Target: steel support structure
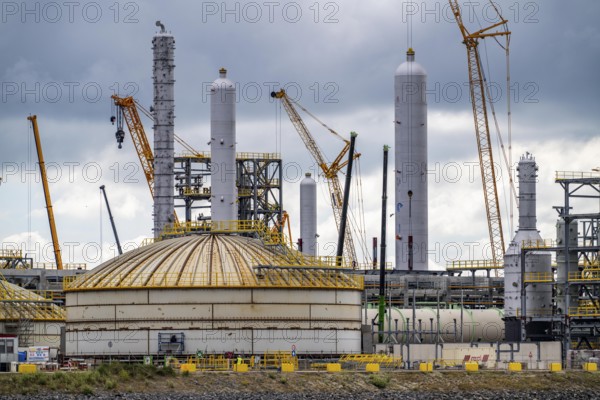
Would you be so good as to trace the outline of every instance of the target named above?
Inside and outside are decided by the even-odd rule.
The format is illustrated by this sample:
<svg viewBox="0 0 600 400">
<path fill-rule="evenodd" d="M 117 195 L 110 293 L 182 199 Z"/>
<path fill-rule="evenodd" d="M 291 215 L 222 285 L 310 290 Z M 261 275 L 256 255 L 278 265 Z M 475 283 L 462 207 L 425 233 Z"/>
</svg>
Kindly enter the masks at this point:
<svg viewBox="0 0 600 400">
<path fill-rule="evenodd" d="M 556 208 L 559 214 L 559 219 L 564 221 L 565 228 L 556 242 L 548 241 L 541 243 L 525 243 L 522 248 L 522 266 L 528 253 L 544 251 L 564 254 L 564 261 L 560 267 L 567 270 L 545 276 L 527 276 L 523 270 L 523 278 L 521 282 L 522 304 L 520 313 L 522 322 L 522 340 L 530 339 L 526 329 L 527 324 L 538 321 L 551 322 L 551 329 L 548 333 L 546 340 L 561 340 L 563 344 L 563 358 L 566 363 L 568 350 L 600 347 L 600 226 L 600 174 L 581 172 L 557 172 L 555 181 L 564 189 L 564 206 Z M 553 285 L 555 293 L 564 296 L 565 308 L 557 307 L 556 296 L 553 310 L 543 313 L 525 308 L 525 297 L 527 293 L 527 284 L 533 282 Z M 573 213 L 574 206 L 590 209 L 590 204 L 592 209 L 597 208 L 599 212 Z M 572 236 L 569 227 L 572 222 L 577 222 L 578 229 L 576 241 Z M 572 264 L 576 258 L 577 265 Z"/>
<path fill-rule="evenodd" d="M 283 176 L 282 161 L 278 154 L 262 153 L 237 153 L 236 158 L 236 168 L 238 195 L 238 220 L 262 220 L 266 226 L 273 227 L 282 217 L 282 186 Z M 210 182 L 210 153 L 204 153 L 196 155 L 175 156 L 175 207 L 184 208 L 187 223 L 194 220 L 211 220 L 209 213 L 211 193 Z"/>
</svg>

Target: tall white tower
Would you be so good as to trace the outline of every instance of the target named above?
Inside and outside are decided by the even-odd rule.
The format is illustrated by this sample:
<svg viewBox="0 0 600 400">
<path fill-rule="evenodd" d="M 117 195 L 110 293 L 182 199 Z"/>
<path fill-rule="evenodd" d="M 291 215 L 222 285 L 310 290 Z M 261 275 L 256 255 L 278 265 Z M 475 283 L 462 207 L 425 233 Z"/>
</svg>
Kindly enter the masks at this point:
<svg viewBox="0 0 600 400">
<path fill-rule="evenodd" d="M 317 186 L 315 180 L 311 177 L 311 173 L 306 173 L 304 178 L 300 184 L 300 237 L 302 240 L 302 252 L 307 255 L 312 256 L 316 256 L 317 232 Z"/>
<path fill-rule="evenodd" d="M 158 237 L 166 225 L 174 223 L 174 86 L 174 56 L 175 42 L 174 38 L 170 33 L 166 33 L 164 26 L 158 20 L 156 24 L 162 30 L 153 37 L 153 71 L 154 93 L 153 105 L 154 115 L 154 228 L 154 236 Z"/>
<path fill-rule="evenodd" d="M 427 115 L 426 88 L 427 74 L 423 67 L 415 61 L 415 52 L 410 48 L 407 53 L 407 61 L 401 64 L 395 72 L 395 227 L 396 256 L 395 269 L 420 271 L 428 269 L 428 205 L 427 182 Z"/>
<path fill-rule="evenodd" d="M 551 272 L 551 255 L 547 253 L 531 252 L 527 254 L 524 268 L 521 267 L 521 248 L 523 242 L 536 241 L 542 239 L 536 227 L 536 185 L 538 168 L 534 158 L 529 152 L 521 157 L 518 164 L 519 200 L 519 227 L 504 256 L 505 334 L 507 341 L 517 341 L 523 339 L 524 327 L 519 320 L 523 316 L 522 305 L 521 286 L 523 278 L 522 272 L 544 275 Z M 552 311 L 552 289 L 551 285 L 541 283 L 529 283 L 527 286 L 525 304 L 527 315 L 549 315 Z M 535 330 L 545 330 L 544 324 L 538 324 L 539 326 L 529 323 L 527 328 L 528 334 L 535 334 Z"/>
<path fill-rule="evenodd" d="M 210 140 L 211 148 L 211 221 L 229 221 L 238 219 L 236 175 L 236 130 L 235 112 L 236 90 L 234 83 L 226 78 L 227 70 L 222 67 L 219 72 L 220 77 L 214 81 L 211 87 L 211 136 Z"/>
</svg>

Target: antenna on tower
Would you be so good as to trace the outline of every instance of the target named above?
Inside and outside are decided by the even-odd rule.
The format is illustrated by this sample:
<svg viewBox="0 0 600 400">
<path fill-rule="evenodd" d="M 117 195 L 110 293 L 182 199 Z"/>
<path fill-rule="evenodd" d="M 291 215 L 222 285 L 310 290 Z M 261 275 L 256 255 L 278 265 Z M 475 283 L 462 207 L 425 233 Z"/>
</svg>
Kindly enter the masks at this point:
<svg viewBox="0 0 600 400">
<path fill-rule="evenodd" d="M 155 24 L 156 26 L 161 28 L 160 34 L 161 33 L 165 33 L 166 31 L 165 26 L 159 21 L 161 20 L 157 20 Z"/>
</svg>

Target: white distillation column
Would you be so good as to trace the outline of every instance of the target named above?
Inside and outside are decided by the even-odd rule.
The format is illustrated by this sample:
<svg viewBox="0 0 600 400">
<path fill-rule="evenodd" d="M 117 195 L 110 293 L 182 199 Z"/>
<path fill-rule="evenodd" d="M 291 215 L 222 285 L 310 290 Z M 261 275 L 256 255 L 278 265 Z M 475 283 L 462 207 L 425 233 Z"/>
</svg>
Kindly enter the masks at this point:
<svg viewBox="0 0 600 400">
<path fill-rule="evenodd" d="M 542 239 L 536 227 L 536 185 L 538 168 L 534 158 L 529 152 L 521 157 L 518 165 L 519 201 L 519 227 L 504 256 L 505 306 L 505 318 L 522 317 L 521 281 L 525 277 L 521 275 L 521 250 L 523 242 L 541 241 Z M 552 310 L 552 285 L 541 283 L 528 283 L 526 288 L 525 311 L 528 316 L 551 314 Z M 541 277 L 551 273 L 551 257 L 550 253 L 534 252 L 528 252 L 525 261 L 525 274 L 532 276 L 536 274 Z"/>
<path fill-rule="evenodd" d="M 423 67 L 415 61 L 415 52 L 410 48 L 407 53 L 407 61 L 401 64 L 395 72 L 395 232 L 395 269 L 422 271 L 428 269 L 428 202 L 427 179 L 427 115 L 426 88 L 427 74 Z"/>
<path fill-rule="evenodd" d="M 236 91 L 235 84 L 226 77 L 227 69 L 221 68 L 219 72 L 220 77 L 214 81 L 211 87 L 211 136 L 210 140 L 211 148 L 211 221 L 230 221 L 238 219 L 237 189 L 236 182 L 236 128 L 235 113 Z"/>
<path fill-rule="evenodd" d="M 161 26 L 161 31 L 153 37 L 153 71 L 154 93 L 153 105 L 154 115 L 154 162 L 154 236 L 158 237 L 166 225 L 174 223 L 174 86 L 174 57 L 175 41 L 173 36 L 166 32 L 163 25 L 157 22 L 157 26 Z"/>
<path fill-rule="evenodd" d="M 304 178 L 300 184 L 300 237 L 302 240 L 302 252 L 307 255 L 312 256 L 317 256 L 317 188 L 315 180 L 311 177 L 311 173 L 306 173 Z"/>
</svg>

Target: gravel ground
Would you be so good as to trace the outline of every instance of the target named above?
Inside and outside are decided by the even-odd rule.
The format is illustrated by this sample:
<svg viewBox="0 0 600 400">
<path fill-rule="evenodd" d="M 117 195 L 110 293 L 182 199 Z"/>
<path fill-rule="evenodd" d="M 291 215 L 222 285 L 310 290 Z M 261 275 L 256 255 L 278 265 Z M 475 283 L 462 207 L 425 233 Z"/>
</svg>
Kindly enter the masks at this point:
<svg viewBox="0 0 600 400">
<path fill-rule="evenodd" d="M 559 391 L 528 391 L 524 392 L 506 391 L 488 391 L 441 393 L 432 393 L 420 392 L 402 393 L 385 390 L 373 393 L 317 394 L 305 394 L 283 393 L 272 394 L 260 393 L 256 394 L 244 393 L 204 393 L 200 394 L 192 393 L 151 394 L 127 393 L 114 393 L 87 395 L 50 394 L 38 395 L 20 395 L 1 397 L 7 400 L 70 400 L 97 399 L 101 400 L 116 399 L 145 400 L 190 400 L 195 399 L 218 400 L 232 400 L 236 399 L 253 400 L 267 400 L 271 399 L 292 400 L 365 400 L 371 399 L 424 400 L 448 400 L 452 399 L 485 400 L 515 400 L 526 399 L 555 400 L 580 400 L 596 399 L 600 397 L 600 393 L 592 390 L 586 391 L 575 389 L 567 389 Z"/>
</svg>

